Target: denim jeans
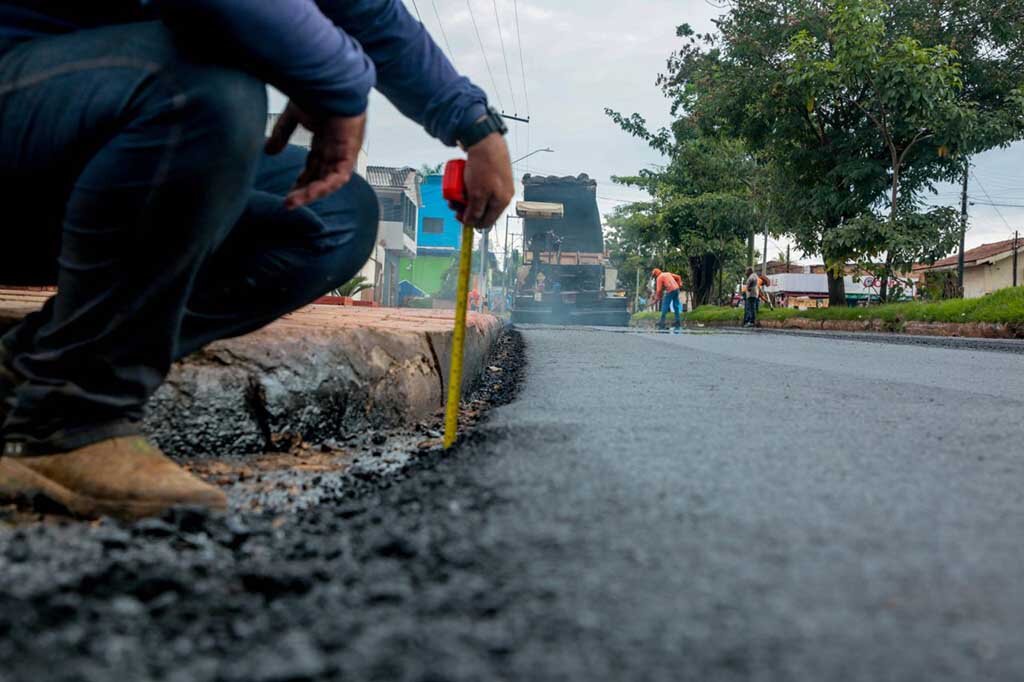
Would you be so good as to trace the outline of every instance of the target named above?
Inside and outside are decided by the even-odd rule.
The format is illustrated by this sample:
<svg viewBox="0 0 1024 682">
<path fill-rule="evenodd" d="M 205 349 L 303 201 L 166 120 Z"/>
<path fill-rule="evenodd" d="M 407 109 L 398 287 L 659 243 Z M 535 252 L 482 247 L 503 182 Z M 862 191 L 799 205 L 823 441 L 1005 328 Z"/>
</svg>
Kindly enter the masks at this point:
<svg viewBox="0 0 1024 682">
<path fill-rule="evenodd" d="M 744 300 L 745 305 L 743 323 L 752 325 L 756 324 L 756 320 L 759 304 L 759 300 L 754 297 L 746 297 Z"/>
<path fill-rule="evenodd" d="M 250 332 L 307 303 L 351 278 L 367 260 L 376 239 L 378 208 L 373 190 L 358 176 L 336 194 L 303 209 L 285 210 L 282 200 L 305 163 L 305 151 L 292 146 L 275 158 L 261 152 L 267 110 L 264 84 L 249 75 L 188 53 L 159 22 L 106 27 L 0 46 L 0 240 L 0 284 L 57 285 L 58 293 L 1 339 L 12 368 L 25 379 L 8 399 L 12 407 L 3 431 L 7 441 L 22 441 L 29 452 L 55 452 L 138 431 L 146 400 L 162 382 L 174 361 L 215 340 Z"/>
<path fill-rule="evenodd" d="M 679 297 L 680 291 L 677 289 L 673 291 L 664 293 L 661 303 L 661 317 L 659 323 L 659 328 L 664 328 L 667 314 L 671 309 L 674 313 L 675 317 L 674 327 L 679 328 L 681 324 L 680 317 L 680 302 Z"/>
</svg>

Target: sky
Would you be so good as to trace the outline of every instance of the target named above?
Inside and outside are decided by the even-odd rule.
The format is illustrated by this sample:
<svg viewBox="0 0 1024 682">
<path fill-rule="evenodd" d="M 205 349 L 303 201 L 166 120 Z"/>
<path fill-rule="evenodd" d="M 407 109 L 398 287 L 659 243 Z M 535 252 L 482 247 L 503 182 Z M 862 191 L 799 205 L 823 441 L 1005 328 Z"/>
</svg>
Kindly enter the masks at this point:
<svg viewBox="0 0 1024 682">
<path fill-rule="evenodd" d="M 599 207 L 604 215 L 625 200 L 643 200 L 643 193 L 610 182 L 611 175 L 627 175 L 665 160 L 640 141 L 621 131 L 603 112 L 606 106 L 626 114 L 640 112 L 654 128 L 670 123 L 668 103 L 654 83 L 669 54 L 681 44 L 674 31 L 677 25 L 686 22 L 699 31 L 712 30 L 712 20 L 724 10 L 705 0 L 404 0 L 411 13 L 417 15 L 459 69 L 487 92 L 492 104 L 510 114 L 529 115 L 530 124 L 510 122 L 509 144 L 513 160 L 547 146 L 555 151 L 538 153 L 514 166 L 518 189 L 523 173 L 570 175 L 586 173 L 598 182 Z M 1013 229 L 1024 229 L 1024 144 L 977 156 L 969 193 L 972 201 L 1019 205 L 1015 207 L 972 206 L 967 247 L 1012 237 Z M 432 165 L 460 155 L 459 150 L 446 148 L 400 114 L 376 92 L 371 99 L 366 146 L 370 164 L 419 167 L 424 163 Z M 959 206 L 959 187 L 942 185 L 932 203 Z M 786 240 L 769 240 L 768 258 L 785 251 Z M 496 230 L 499 252 L 504 231 L 504 219 Z M 520 36 L 524 70 L 520 67 Z M 280 108 L 280 98 L 275 96 L 273 105 Z M 512 219 L 512 233 L 519 231 Z M 794 249 L 793 260 L 802 259 Z M 518 36 L 515 17 L 518 8 Z"/>
</svg>

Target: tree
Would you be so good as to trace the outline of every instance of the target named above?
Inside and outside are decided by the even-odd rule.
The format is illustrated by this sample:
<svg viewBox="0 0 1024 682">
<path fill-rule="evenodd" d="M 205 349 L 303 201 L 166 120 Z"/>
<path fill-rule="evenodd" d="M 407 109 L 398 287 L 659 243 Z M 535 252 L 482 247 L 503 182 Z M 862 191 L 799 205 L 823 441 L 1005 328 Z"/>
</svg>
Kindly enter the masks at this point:
<svg viewBox="0 0 1024 682">
<path fill-rule="evenodd" d="M 793 57 L 786 82 L 806 102 L 810 119 L 817 124 L 821 109 L 859 111 L 878 137 L 873 146 L 870 136 L 864 135 L 865 150 L 874 153 L 879 144 L 888 156 L 888 217 L 882 220 L 870 209 L 835 231 L 843 231 L 843 237 L 823 234 L 822 245 L 826 250 L 852 255 L 854 259 L 867 253 L 885 258 L 880 271 L 882 301 L 887 300 L 887 289 L 895 261 L 910 253 L 928 252 L 935 243 L 955 245 L 945 239 L 946 215 L 940 212 L 917 216 L 899 202 L 903 194 L 917 192 L 933 177 L 947 173 L 949 150 L 962 148 L 974 127 L 974 108 L 959 97 L 962 84 L 956 52 L 946 46 L 923 47 L 916 39 L 904 35 L 888 38 L 885 23 L 887 7 L 881 0 L 840 0 L 831 7 L 826 37 L 819 37 L 804 29 L 794 36 L 789 49 Z M 915 184 L 901 185 L 905 170 L 912 166 L 916 169 Z M 863 238 L 849 239 L 851 231 L 863 231 Z M 854 245 L 862 247 L 854 252 L 845 247 Z M 913 243 L 916 238 L 929 241 Z M 884 220 L 884 225 L 872 224 Z"/>
<path fill-rule="evenodd" d="M 657 171 L 645 170 L 634 176 L 613 178 L 618 182 L 645 189 L 654 199 L 621 207 L 609 220 L 621 274 L 634 274 L 639 266 L 648 271 L 653 266 L 680 272 L 692 292 L 694 307 L 711 302 L 716 284 L 722 299 L 721 271 L 727 262 L 742 259 L 747 236 L 764 223 L 756 191 L 762 170 L 752 156 L 735 140 L 718 136 L 702 135 L 684 119 L 677 122 L 673 131 L 648 132 L 644 119 L 635 113 L 628 118 L 609 110 L 608 114 L 624 129 L 670 157 L 669 165 Z"/>
<path fill-rule="evenodd" d="M 442 162 L 432 165 L 424 163 L 420 167 L 418 173 L 424 178 L 431 175 L 438 175 L 443 174 L 445 164 Z"/>
<path fill-rule="evenodd" d="M 891 24 L 897 32 L 913 37 L 925 47 L 946 46 L 956 51 L 961 70 L 962 87 L 959 97 L 973 106 L 976 117 L 970 139 L 964 141 L 963 154 L 972 154 L 1006 144 L 1021 137 L 1021 121 L 1019 101 L 1024 77 L 1024 0 L 901 0 L 890 8 Z"/>
<path fill-rule="evenodd" d="M 1014 9 L 1007 13 L 986 0 L 899 0 L 884 5 L 870 0 L 736 0 L 727 14 L 717 22 L 718 34 L 698 35 L 683 24 L 677 32 L 687 43 L 671 57 L 659 82 L 672 101 L 674 113 L 687 115 L 701 128 L 742 138 L 752 152 L 771 161 L 777 172 L 776 191 L 784 198 L 777 207 L 802 252 L 822 254 L 830 268 L 830 297 L 833 303 L 844 303 L 841 274 L 844 263 L 859 254 L 842 250 L 847 240 L 825 238 L 831 232 L 874 212 L 888 200 L 891 228 L 897 227 L 901 186 L 909 196 L 929 189 L 934 180 L 947 178 L 962 168 L 961 156 L 1016 139 L 1020 135 L 1021 69 L 1008 76 L 993 66 L 1021 59 L 1021 29 L 1009 17 L 1020 16 L 1021 0 L 1008 0 Z M 959 27 L 966 6 L 986 5 L 1005 19 L 977 23 L 992 29 L 986 35 Z M 967 65 L 944 39 L 969 34 L 976 39 Z M 995 79 L 995 86 L 975 81 L 982 76 Z M 881 105 L 886 106 L 887 120 L 881 123 Z"/>
<path fill-rule="evenodd" d="M 950 253 L 959 243 L 959 216 L 953 208 L 941 207 L 923 213 L 916 210 L 908 210 L 886 220 L 880 220 L 870 214 L 849 222 L 827 234 L 825 238 L 830 248 L 856 254 L 859 268 L 871 273 L 881 281 L 880 298 L 883 302 L 889 299 L 889 283 L 895 272 L 909 273 L 914 265 L 920 263 L 930 264 Z M 900 283 L 905 287 L 910 283 Z"/>
</svg>

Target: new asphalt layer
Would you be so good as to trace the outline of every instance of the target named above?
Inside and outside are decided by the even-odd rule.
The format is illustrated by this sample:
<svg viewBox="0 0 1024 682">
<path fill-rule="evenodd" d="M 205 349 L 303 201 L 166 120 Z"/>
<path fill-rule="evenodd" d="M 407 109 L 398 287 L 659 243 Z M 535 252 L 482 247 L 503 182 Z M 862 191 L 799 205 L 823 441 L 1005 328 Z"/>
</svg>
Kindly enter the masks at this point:
<svg viewBox="0 0 1024 682">
<path fill-rule="evenodd" d="M 538 634 L 533 652 L 516 656 L 522 663 L 539 656 L 550 679 L 777 680 L 1004 680 L 1024 678 L 1024 543 L 1024 356 L 1010 354 L 759 333 L 647 334 L 535 329 L 525 331 L 530 369 L 518 400 L 496 411 L 489 428 L 506 436 L 494 442 L 478 474 L 515 503 L 495 530 L 522 559 L 518 580 L 550 592 L 532 604 Z"/>
<path fill-rule="evenodd" d="M 223 518 L 181 514 L 135 526 L 45 527 L 0 531 L 0 679 L 361 680 L 728 680 L 829 681 L 1012 680 L 1024 678 L 1024 459 L 1024 356 L 1013 353 L 790 335 L 715 331 L 676 335 L 591 329 L 529 328 L 504 340 L 486 390 L 495 408 L 452 455 L 422 454 L 400 473 L 333 481 L 312 506 L 285 515 L 233 513 Z M 508 388 L 525 363 L 517 395 Z"/>
</svg>

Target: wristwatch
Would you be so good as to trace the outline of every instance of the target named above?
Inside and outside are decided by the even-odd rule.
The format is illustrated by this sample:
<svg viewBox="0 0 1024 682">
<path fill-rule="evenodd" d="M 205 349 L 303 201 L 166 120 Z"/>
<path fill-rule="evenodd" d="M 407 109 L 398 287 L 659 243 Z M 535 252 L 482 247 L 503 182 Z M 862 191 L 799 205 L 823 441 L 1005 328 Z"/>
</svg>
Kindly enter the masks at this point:
<svg viewBox="0 0 1024 682">
<path fill-rule="evenodd" d="M 457 141 L 460 147 L 465 150 L 479 142 L 491 134 L 495 132 L 505 135 L 508 129 L 500 113 L 492 107 L 488 107 L 486 114 L 476 121 L 458 132 Z"/>
</svg>

